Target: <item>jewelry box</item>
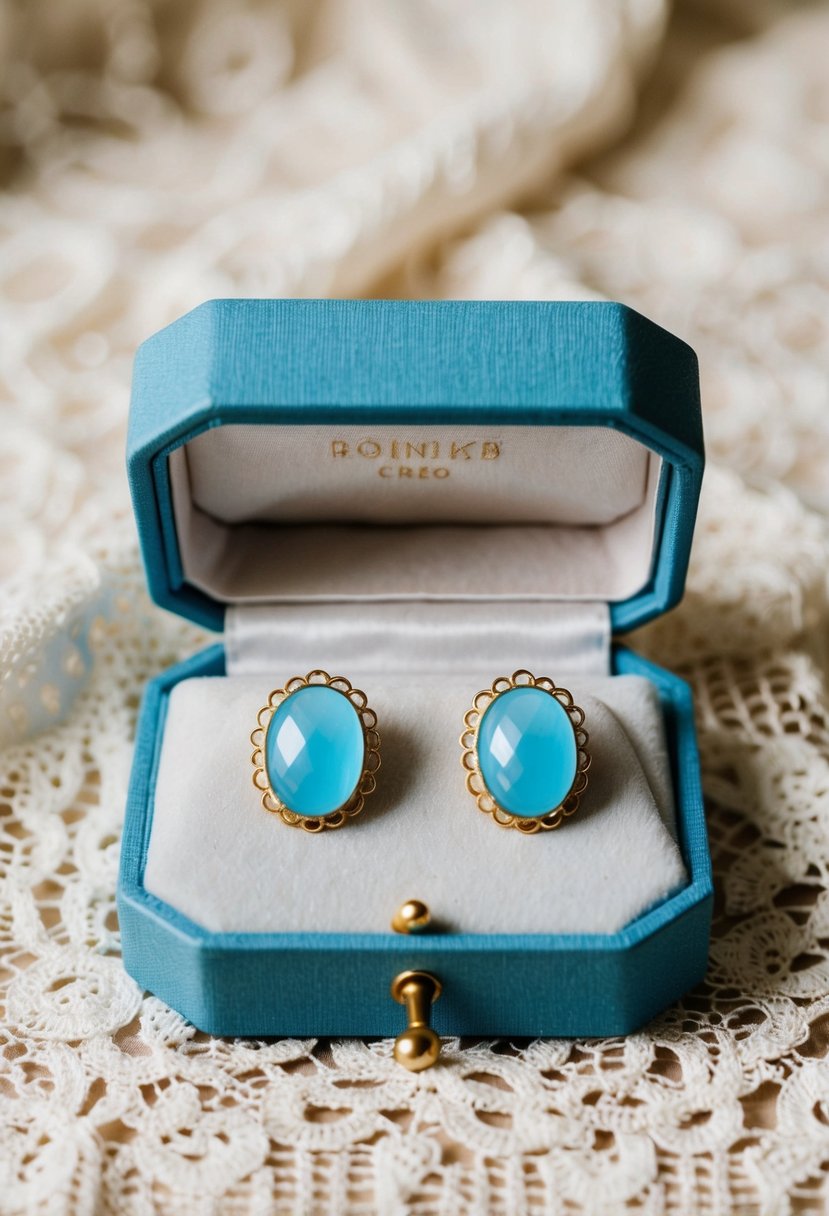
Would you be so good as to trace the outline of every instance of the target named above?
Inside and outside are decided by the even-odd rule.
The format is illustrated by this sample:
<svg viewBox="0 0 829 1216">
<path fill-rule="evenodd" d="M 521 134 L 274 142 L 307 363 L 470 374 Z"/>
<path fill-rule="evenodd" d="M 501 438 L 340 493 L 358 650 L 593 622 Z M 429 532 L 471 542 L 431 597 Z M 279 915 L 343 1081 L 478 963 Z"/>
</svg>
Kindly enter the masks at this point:
<svg viewBox="0 0 829 1216">
<path fill-rule="evenodd" d="M 141 711 L 124 830 L 118 900 L 124 964 L 134 978 L 206 1032 L 246 1036 L 389 1036 L 407 1024 L 389 988 L 404 973 L 427 973 L 440 987 L 431 1022 L 440 1035 L 607 1036 L 634 1030 L 702 979 L 707 957 L 712 890 L 690 691 L 682 679 L 639 656 L 616 639 L 674 606 L 682 595 L 703 468 L 697 363 L 687 345 L 628 308 L 612 303 L 217 300 L 203 305 L 144 342 L 136 358 L 128 444 L 128 473 L 149 588 L 156 603 L 217 631 L 220 641 L 149 682 Z M 467 792 L 458 739 L 474 694 L 521 668 L 567 687 L 587 715 L 593 764 L 579 810 L 558 829 L 529 836 L 499 828 Z M 271 691 L 317 667 L 342 675 L 365 692 L 378 716 L 382 759 L 375 795 L 342 831 L 308 834 L 265 812 L 252 779 L 250 734 Z M 406 900 L 424 901 L 433 917 L 425 933 L 394 933 L 390 923 Z"/>
</svg>

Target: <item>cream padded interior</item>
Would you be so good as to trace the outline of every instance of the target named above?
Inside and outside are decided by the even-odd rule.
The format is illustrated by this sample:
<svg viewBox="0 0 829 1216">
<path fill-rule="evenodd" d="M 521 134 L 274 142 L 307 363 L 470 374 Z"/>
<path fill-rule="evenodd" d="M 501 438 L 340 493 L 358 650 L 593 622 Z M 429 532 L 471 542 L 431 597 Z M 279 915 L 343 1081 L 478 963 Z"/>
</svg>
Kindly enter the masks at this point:
<svg viewBox="0 0 829 1216">
<path fill-rule="evenodd" d="M 478 810 L 465 788 L 458 741 L 463 715 L 475 692 L 499 673 L 487 663 L 438 681 L 430 674 L 347 671 L 365 689 L 379 717 L 382 763 L 379 788 L 359 818 L 341 830 L 314 836 L 287 827 L 262 809 L 253 785 L 248 736 L 272 687 L 294 672 L 283 663 L 278 672 L 188 679 L 171 693 L 157 784 L 145 880 L 147 889 L 211 931 L 385 932 L 395 908 L 408 897 L 426 900 L 445 930 L 475 933 L 611 933 L 686 883 L 687 877 L 675 839 L 673 802 L 661 711 L 652 684 L 639 676 L 580 676 L 567 682 L 587 714 L 593 760 L 589 785 L 578 813 L 558 831 L 528 838 L 499 828 Z"/>
<path fill-rule="evenodd" d="M 647 679 L 610 675 L 609 601 L 633 595 L 650 577 L 661 461 L 634 440 L 605 428 L 436 427 L 421 435 L 399 428 L 231 426 L 208 431 L 171 455 L 169 466 L 185 578 L 228 605 L 225 638 L 227 676 L 187 679 L 171 691 L 157 782 L 145 878 L 147 889 L 212 931 L 385 932 L 395 908 L 407 898 L 425 899 L 444 928 L 469 933 L 612 933 L 688 881 L 676 841 L 670 769 L 657 693 Z M 500 829 L 478 810 L 465 788 L 458 741 L 464 714 L 477 690 L 519 667 L 554 676 L 586 710 L 593 760 L 589 786 L 578 814 L 559 831 L 529 838 Z M 316 837 L 288 827 L 262 809 L 252 783 L 249 734 L 272 688 L 317 666 L 345 676 L 364 689 L 379 716 L 383 761 L 379 789 L 358 822 Z"/>
<path fill-rule="evenodd" d="M 262 426 L 233 425 L 208 430 L 170 455 L 169 468 L 182 567 L 187 581 L 226 603 L 421 599 L 470 600 L 597 599 L 605 602 L 625 599 L 645 585 L 651 571 L 660 460 L 632 438 L 604 427 L 431 427 L 422 432 L 398 427 Z"/>
</svg>

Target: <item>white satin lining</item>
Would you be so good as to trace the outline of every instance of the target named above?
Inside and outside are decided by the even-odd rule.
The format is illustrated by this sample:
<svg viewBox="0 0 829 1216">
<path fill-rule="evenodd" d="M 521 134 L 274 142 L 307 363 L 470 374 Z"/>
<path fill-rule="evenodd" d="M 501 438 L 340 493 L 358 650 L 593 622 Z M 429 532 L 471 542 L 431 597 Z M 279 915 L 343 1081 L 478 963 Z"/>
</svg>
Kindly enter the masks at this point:
<svg viewBox="0 0 829 1216">
<path fill-rule="evenodd" d="M 322 667 L 333 674 L 436 671 L 444 675 L 476 670 L 483 665 L 492 669 L 492 678 L 524 667 L 559 680 L 562 673 L 609 674 L 610 622 L 608 605 L 600 602 L 514 602 L 506 606 L 488 602 L 373 602 L 364 603 L 231 605 L 227 610 L 224 636 L 228 675 L 274 672 L 286 677 Z"/>
</svg>

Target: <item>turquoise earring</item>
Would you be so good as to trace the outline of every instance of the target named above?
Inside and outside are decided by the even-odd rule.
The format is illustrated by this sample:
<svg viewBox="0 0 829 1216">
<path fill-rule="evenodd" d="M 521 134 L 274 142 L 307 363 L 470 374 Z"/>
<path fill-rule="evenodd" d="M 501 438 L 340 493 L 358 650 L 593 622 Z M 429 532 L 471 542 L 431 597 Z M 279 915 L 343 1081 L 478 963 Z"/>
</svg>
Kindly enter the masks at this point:
<svg viewBox="0 0 829 1216">
<path fill-rule="evenodd" d="M 283 822 L 312 833 L 342 827 L 362 811 L 366 798 L 376 789 L 376 773 L 380 766 L 380 742 L 375 712 L 368 706 L 365 694 L 341 676 L 332 677 L 318 668 L 304 677 L 292 677 L 283 688 L 275 690 L 257 716 L 257 726 L 251 734 L 254 785 L 260 793 L 263 809 L 280 816 Z"/>
<path fill-rule="evenodd" d="M 462 763 L 466 773 L 466 784 L 481 811 L 491 816 L 498 825 L 530 834 L 559 827 L 565 819 L 575 813 L 587 784 L 590 759 L 584 711 L 574 704 L 571 692 L 557 686 L 549 677 L 535 677 L 529 671 L 519 670 L 510 677 L 498 677 L 489 689 L 478 693 L 464 719 L 465 728 L 460 740 L 463 751 Z"/>
</svg>

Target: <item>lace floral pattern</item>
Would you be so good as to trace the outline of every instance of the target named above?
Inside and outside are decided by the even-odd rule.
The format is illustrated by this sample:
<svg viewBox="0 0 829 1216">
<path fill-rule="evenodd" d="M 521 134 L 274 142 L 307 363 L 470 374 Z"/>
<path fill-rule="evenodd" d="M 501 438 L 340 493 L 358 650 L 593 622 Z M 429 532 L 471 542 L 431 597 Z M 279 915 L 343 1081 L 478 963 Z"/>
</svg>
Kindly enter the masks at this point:
<svg viewBox="0 0 829 1216">
<path fill-rule="evenodd" d="M 310 6 L 192 0 L 173 6 L 139 0 L 33 3 L 0 14 L 0 167 L 9 188 L 0 199 L 3 430 L 0 565 L 6 581 L 0 642 L 0 1002 L 0 1211 L 11 1213 L 451 1213 L 575 1212 L 780 1213 L 824 1210 L 829 1196 L 829 739 L 825 656 L 829 423 L 829 334 L 826 10 L 698 3 L 675 14 L 664 40 L 661 0 L 519 2 L 457 5 L 372 6 L 356 0 Z M 209 295 L 283 293 L 624 299 L 692 342 L 701 357 L 710 456 L 687 596 L 681 608 L 638 634 L 632 645 L 690 678 L 695 690 L 718 897 L 707 981 L 640 1034 L 607 1041 L 445 1042 L 443 1066 L 414 1076 L 393 1065 L 390 1043 L 210 1040 L 132 982 L 120 965 L 113 895 L 137 701 L 146 678 L 204 642 L 197 630 L 154 609 L 145 598 L 120 456 L 132 353 L 139 339 Z M 638 90 L 642 104 L 631 134 L 621 137 Z"/>
</svg>

